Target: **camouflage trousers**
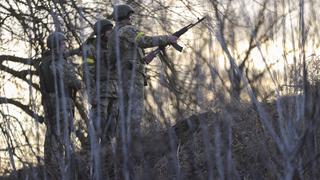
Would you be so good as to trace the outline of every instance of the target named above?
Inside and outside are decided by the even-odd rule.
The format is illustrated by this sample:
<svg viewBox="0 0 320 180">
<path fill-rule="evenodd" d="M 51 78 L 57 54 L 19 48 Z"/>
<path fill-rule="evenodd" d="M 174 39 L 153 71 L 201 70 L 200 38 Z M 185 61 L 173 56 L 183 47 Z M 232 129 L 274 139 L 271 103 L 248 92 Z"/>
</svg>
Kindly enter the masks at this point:
<svg viewBox="0 0 320 180">
<path fill-rule="evenodd" d="M 125 122 L 129 135 L 129 142 L 130 140 L 138 137 L 140 132 L 140 128 L 144 110 L 144 85 L 139 83 L 135 83 L 134 82 L 133 87 L 129 88 L 129 92 L 126 93 L 124 97 L 124 111 L 126 122 Z"/>
<path fill-rule="evenodd" d="M 47 179 L 74 179 L 74 174 L 73 151 L 73 147 L 70 139 L 70 135 L 72 127 L 73 119 L 73 115 L 71 109 L 64 112 L 60 112 L 60 116 L 53 115 L 46 119 L 46 124 L 47 128 L 46 133 L 44 145 L 44 158 L 47 175 Z"/>
<path fill-rule="evenodd" d="M 122 81 L 123 85 L 122 90 L 123 94 L 119 94 L 119 96 L 122 96 L 120 104 L 123 104 L 119 108 L 120 112 L 119 123 L 119 128 L 120 134 L 119 141 L 125 140 L 125 142 L 120 142 L 126 144 L 127 162 L 120 160 L 120 167 L 126 167 L 129 173 L 130 179 L 137 179 L 139 173 L 136 168 L 141 166 L 143 158 L 143 149 L 141 141 L 141 124 L 143 116 L 144 110 L 144 78 L 142 74 L 138 72 L 134 74 L 130 71 L 125 73 L 124 73 Z M 123 154 L 121 149 L 119 149 L 119 153 Z M 121 173 L 127 173 L 126 171 Z M 122 146 L 118 148 L 123 148 Z"/>
<path fill-rule="evenodd" d="M 133 71 L 129 71 L 125 73 L 124 74 L 123 85 L 124 83 L 123 89 L 124 95 L 123 93 L 124 101 L 124 113 L 126 121 L 125 123 L 129 132 L 131 137 L 138 136 L 140 129 L 140 124 L 143 116 L 144 110 L 144 86 L 145 82 L 144 75 L 138 70 L 134 72 Z M 134 77 L 133 79 L 131 78 Z"/>
<path fill-rule="evenodd" d="M 102 179 L 106 179 L 106 175 L 107 159 L 107 149 L 111 139 L 116 136 L 117 131 L 118 117 L 118 99 L 114 97 L 100 97 L 100 101 L 99 101 L 97 106 L 93 106 L 90 113 L 90 118 L 93 126 L 94 132 L 90 132 L 95 135 L 93 140 L 91 138 L 91 147 L 95 147 L 95 151 L 97 151 L 99 155 L 97 158 L 97 156 L 93 157 L 93 164 L 98 164 L 99 169 L 94 169 L 94 174 L 97 172 Z M 93 179 L 97 179 L 98 175 L 94 175 Z"/>
<path fill-rule="evenodd" d="M 101 97 L 98 105 L 92 107 L 90 116 L 97 136 L 100 140 L 102 142 L 107 142 L 110 138 L 115 136 L 117 128 L 118 110 L 118 99 L 113 97 Z"/>
</svg>

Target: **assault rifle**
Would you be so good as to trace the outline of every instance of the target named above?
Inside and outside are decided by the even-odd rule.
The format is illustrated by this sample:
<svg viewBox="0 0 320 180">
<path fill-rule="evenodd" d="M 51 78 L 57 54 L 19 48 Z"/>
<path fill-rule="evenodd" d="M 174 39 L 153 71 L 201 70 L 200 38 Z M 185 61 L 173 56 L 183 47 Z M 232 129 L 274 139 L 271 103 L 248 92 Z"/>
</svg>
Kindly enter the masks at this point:
<svg viewBox="0 0 320 180">
<path fill-rule="evenodd" d="M 172 34 L 174 36 L 179 37 L 185 33 L 190 29 L 196 25 L 201 22 L 206 18 L 204 17 L 200 19 L 199 18 L 197 22 L 193 23 L 190 24 L 186 26 Z M 143 59 L 143 61 L 147 64 L 149 64 L 156 56 L 158 54 L 162 51 L 164 50 L 165 46 L 163 47 L 159 47 L 156 49 L 152 51 L 146 56 Z M 183 49 L 183 47 L 176 43 L 170 44 L 172 46 L 178 51 L 181 52 Z"/>
</svg>

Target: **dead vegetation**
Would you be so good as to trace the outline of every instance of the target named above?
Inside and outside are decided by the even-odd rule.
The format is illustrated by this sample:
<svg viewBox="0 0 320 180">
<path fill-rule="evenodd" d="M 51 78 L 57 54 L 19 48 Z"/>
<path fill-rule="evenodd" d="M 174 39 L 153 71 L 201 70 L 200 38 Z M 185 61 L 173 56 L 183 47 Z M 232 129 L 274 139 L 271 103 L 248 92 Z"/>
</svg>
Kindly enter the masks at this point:
<svg viewBox="0 0 320 180">
<path fill-rule="evenodd" d="M 259 115 L 251 104 L 247 103 L 238 103 L 235 102 L 227 104 L 212 111 L 196 114 L 177 122 L 173 127 L 164 130 L 159 128 L 149 129 L 146 134 L 142 135 L 141 142 L 143 155 L 141 159 L 131 166 L 134 175 L 133 179 L 155 179 L 159 180 L 176 179 L 214 179 L 218 177 L 222 179 L 279 179 L 285 170 L 283 164 L 283 156 L 277 148 L 272 139 L 264 129 L 259 119 Z M 110 147 L 106 150 L 109 155 L 106 160 L 108 165 L 105 169 L 111 179 L 122 179 L 122 168 L 121 145 L 114 149 L 110 143 Z M 83 152 L 77 154 L 77 160 L 79 171 L 78 179 L 89 179 L 90 167 L 87 153 Z M 274 120 L 273 125 L 277 127 L 276 118 L 279 118 L 277 111 L 275 102 L 263 104 Z M 289 107 L 283 109 L 288 119 L 292 110 L 292 102 L 298 97 L 285 97 L 282 102 L 283 107 Z M 19 176 L 25 177 L 29 175 L 30 179 L 38 179 L 34 177 L 34 171 L 41 172 L 42 167 L 30 169 L 25 169 L 18 172 Z M 295 177 L 303 177 L 307 179 L 310 175 L 308 164 L 304 164 L 306 168 L 303 174 L 295 173 Z M 297 155 L 298 158 L 292 160 L 296 162 L 306 152 L 304 144 L 301 149 L 301 156 Z"/>
</svg>

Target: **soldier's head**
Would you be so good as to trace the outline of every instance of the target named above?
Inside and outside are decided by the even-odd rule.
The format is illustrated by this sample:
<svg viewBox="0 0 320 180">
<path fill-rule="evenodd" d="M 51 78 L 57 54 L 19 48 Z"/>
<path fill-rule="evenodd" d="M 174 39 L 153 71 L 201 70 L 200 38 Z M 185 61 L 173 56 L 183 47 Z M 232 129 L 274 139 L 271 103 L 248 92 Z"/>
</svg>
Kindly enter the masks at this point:
<svg viewBox="0 0 320 180">
<path fill-rule="evenodd" d="M 94 32 L 96 36 L 100 36 L 101 37 L 104 39 L 108 39 L 108 38 L 111 33 L 113 26 L 112 22 L 110 20 L 106 19 L 101 19 L 97 21 L 94 26 Z"/>
<path fill-rule="evenodd" d="M 59 53 L 60 51 L 62 54 L 65 50 L 66 46 L 66 41 L 67 39 L 65 35 L 61 32 L 54 32 L 50 34 L 47 39 L 47 47 L 52 51 L 58 52 Z"/>
<path fill-rule="evenodd" d="M 113 11 L 112 15 L 114 20 L 114 21 L 118 22 L 123 21 L 127 21 L 129 24 L 131 20 L 131 18 L 130 20 L 132 14 L 135 12 L 133 8 L 129 5 L 123 4 L 121 5 L 115 5 Z"/>
</svg>

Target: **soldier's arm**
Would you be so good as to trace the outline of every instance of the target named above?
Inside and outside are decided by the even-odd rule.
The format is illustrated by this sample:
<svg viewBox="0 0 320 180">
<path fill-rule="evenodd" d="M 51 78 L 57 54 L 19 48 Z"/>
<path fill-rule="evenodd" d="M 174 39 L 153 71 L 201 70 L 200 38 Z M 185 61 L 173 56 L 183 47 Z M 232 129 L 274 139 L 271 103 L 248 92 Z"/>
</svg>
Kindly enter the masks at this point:
<svg viewBox="0 0 320 180">
<path fill-rule="evenodd" d="M 45 67 L 48 67 L 51 61 L 49 59 L 43 58 L 42 57 L 41 62 L 39 66 L 39 79 L 40 87 L 40 91 L 42 95 L 43 100 L 47 99 L 48 97 L 47 91 L 47 87 L 46 87 L 48 82 L 47 83 L 45 82 L 47 81 L 51 81 L 45 78 L 46 76 L 47 78 L 49 77 L 45 75 L 47 75 L 51 73 L 52 72 L 47 72 L 51 70 L 50 69 Z M 49 82 L 50 83 L 55 83 L 53 82 Z"/>
<path fill-rule="evenodd" d="M 170 44 L 169 36 L 165 35 L 155 36 L 148 36 L 143 33 L 133 26 L 126 26 L 119 30 L 120 39 L 121 38 L 123 38 L 128 41 L 132 43 L 136 43 L 138 47 L 145 48 L 160 46 L 164 46 Z"/>
<path fill-rule="evenodd" d="M 96 42 L 92 40 L 91 40 L 87 42 L 83 45 L 83 51 L 82 55 L 84 59 L 84 61 L 90 65 L 90 64 L 94 64 L 94 60 L 96 55 L 94 43 Z"/>
<path fill-rule="evenodd" d="M 96 49 L 93 43 L 96 43 L 94 42 L 91 43 L 89 44 L 90 43 L 86 44 L 86 51 L 88 58 L 93 58 L 97 55 L 94 53 L 96 53 L 95 49 Z"/>
<path fill-rule="evenodd" d="M 42 68 L 42 64 L 40 64 L 39 71 L 40 86 L 41 98 L 41 102 L 43 106 L 45 114 L 46 117 L 48 114 L 48 106 L 46 100 L 49 98 L 45 89 L 45 84 L 43 76 L 43 72 L 44 73 Z M 45 122 L 43 120 L 39 120 L 40 124 L 41 123 Z"/>
<path fill-rule="evenodd" d="M 81 81 L 76 75 L 76 73 L 73 66 L 70 64 L 66 62 L 65 64 L 64 62 L 64 70 L 65 80 L 67 84 L 75 90 L 77 90 L 81 89 L 82 85 Z"/>
</svg>

